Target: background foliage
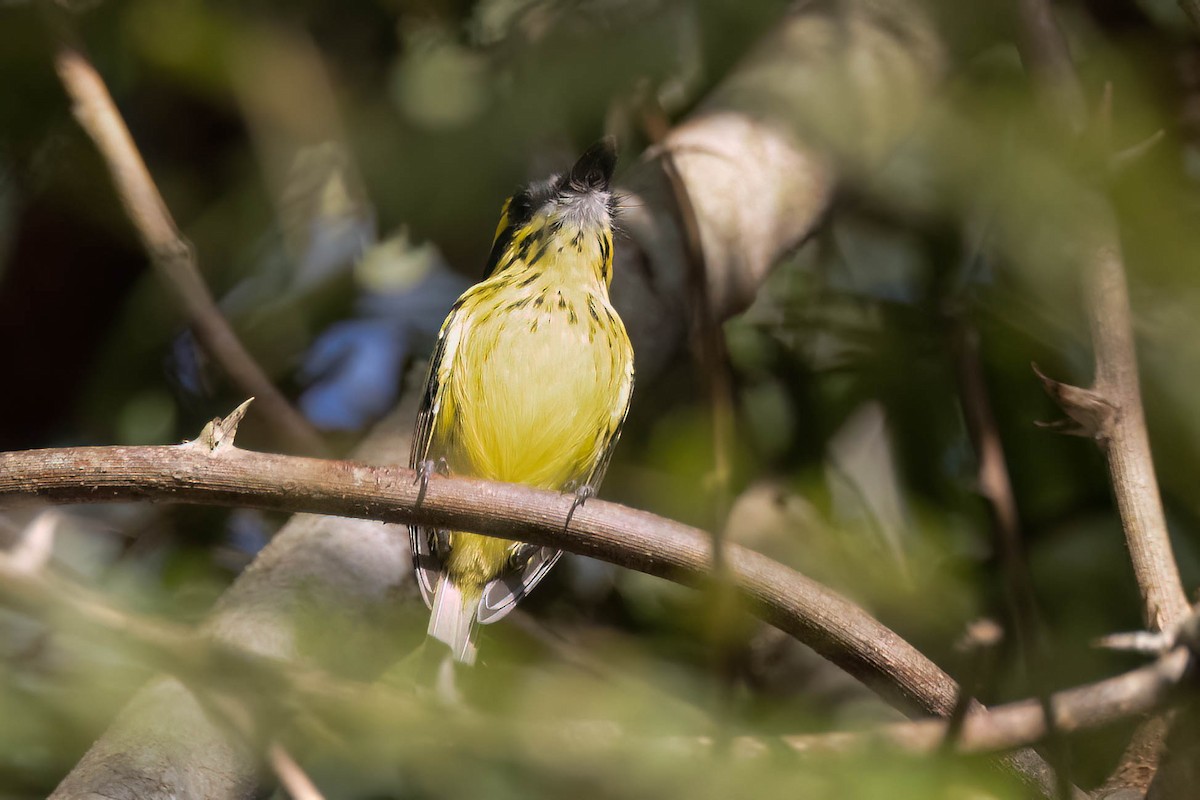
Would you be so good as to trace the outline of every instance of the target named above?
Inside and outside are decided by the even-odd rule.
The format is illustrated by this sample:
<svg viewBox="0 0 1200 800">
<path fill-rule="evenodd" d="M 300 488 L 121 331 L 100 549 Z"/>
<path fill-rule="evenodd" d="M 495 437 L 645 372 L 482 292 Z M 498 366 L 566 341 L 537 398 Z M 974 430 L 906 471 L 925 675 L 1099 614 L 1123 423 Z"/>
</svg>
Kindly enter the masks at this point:
<svg viewBox="0 0 1200 800">
<path fill-rule="evenodd" d="M 1106 183 L 1118 210 L 1130 274 L 1154 452 L 1185 585 L 1196 585 L 1200 531 L 1197 294 L 1200 50 L 1174 3 L 1091 1 L 1059 5 L 1090 101 L 1113 84 L 1112 150 L 1164 131 L 1162 142 L 1131 166 L 1111 176 L 1089 138 L 1065 149 L 1043 121 L 1014 49 L 1006 4 L 931 5 L 954 59 L 940 95 L 897 150 L 847 185 L 830 219 L 725 330 L 735 388 L 737 432 L 729 534 L 851 595 L 952 673 L 964 668 L 954 644 L 971 619 L 990 615 L 1010 627 L 988 515 L 963 417 L 956 336 L 975 333 L 1011 476 L 1051 658 L 1025 669 L 1010 636 L 985 701 L 1002 701 L 1111 674 L 1136 662 L 1092 649 L 1094 636 L 1141 626 L 1139 603 L 1101 457 L 1092 443 L 1034 427 L 1059 415 L 1029 368 L 1086 385 L 1091 359 L 1075 266 L 1078 184 Z M 559 169 L 605 129 L 619 133 L 626 165 L 646 146 L 634 100 L 650 93 L 676 118 L 688 114 L 786 10 L 783 3 L 713 0 L 249 3 L 140 0 L 71 4 L 79 29 L 226 312 L 259 360 L 313 420 L 346 448 L 395 401 L 405 363 L 424 354 L 451 299 L 480 272 L 501 201 L 517 183 Z M 663 737 L 731 732 L 792 733 L 894 718 L 895 713 L 804 648 L 747 622 L 738 630 L 733 671 L 718 669 L 703 596 L 657 580 L 572 557 L 527 603 L 530 619 L 484 631 L 485 668 L 467 689 L 493 721 L 433 745 L 406 735 L 419 720 L 355 720 L 332 738 L 297 723 L 294 748 L 329 797 L 563 796 L 1013 797 L 1019 790 L 982 762 L 948 757 L 915 761 L 881 753 L 832 761 L 685 759 L 661 744 Z M 73 122 L 53 70 L 45 17 L 33 3 L 0 5 L 0 448 L 181 441 L 242 399 L 203 358 L 149 270 L 93 147 Z M 268 514 L 179 507 L 73 508 L 60 524 L 56 566 L 135 610 L 196 622 L 283 520 Z M 85 631 L 58 634 L 7 611 L 0 615 L 0 795 L 44 796 L 63 776 L 155 665 Z M 714 464 L 703 377 L 684 353 L 666 376 L 640 390 L 605 496 L 711 528 L 704 493 Z M 1129 731 L 1110 729 L 1072 742 L 1072 776 L 1084 786 L 1104 779 Z M 537 731 L 563 721 L 622 732 L 605 747 L 538 747 Z M 592 671 L 562 661 L 541 637 L 563 634 Z M 337 636 L 336 609 L 316 609 L 310 635 Z M 425 622 L 417 607 L 390 647 L 415 643 Z M 12 513 L 2 523 L 10 540 L 29 518 Z M 248 426 L 242 444 L 270 447 Z"/>
</svg>

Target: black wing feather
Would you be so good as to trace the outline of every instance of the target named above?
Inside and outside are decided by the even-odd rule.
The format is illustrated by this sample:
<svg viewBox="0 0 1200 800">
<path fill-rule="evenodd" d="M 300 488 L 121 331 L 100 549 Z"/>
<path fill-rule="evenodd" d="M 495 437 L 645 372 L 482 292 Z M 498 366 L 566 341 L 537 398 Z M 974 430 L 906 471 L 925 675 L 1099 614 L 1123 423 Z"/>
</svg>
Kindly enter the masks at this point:
<svg viewBox="0 0 1200 800">
<path fill-rule="evenodd" d="M 457 303 L 440 331 L 430 363 L 427 378 L 418 413 L 411 446 L 409 465 L 411 469 L 421 469 L 428 457 L 441 387 L 439 378 L 441 362 L 445 353 L 446 335 L 459 308 Z M 438 578 L 442 569 L 443 557 L 438 548 L 438 530 L 414 525 L 409 525 L 409 533 L 414 569 L 422 596 L 427 606 L 431 608 Z"/>
</svg>

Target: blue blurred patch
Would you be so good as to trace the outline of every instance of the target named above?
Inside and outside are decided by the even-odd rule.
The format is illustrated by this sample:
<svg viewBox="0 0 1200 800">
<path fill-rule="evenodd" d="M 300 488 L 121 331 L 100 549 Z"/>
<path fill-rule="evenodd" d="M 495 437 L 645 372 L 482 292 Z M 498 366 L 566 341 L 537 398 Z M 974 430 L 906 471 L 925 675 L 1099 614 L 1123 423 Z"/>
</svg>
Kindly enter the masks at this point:
<svg viewBox="0 0 1200 800">
<path fill-rule="evenodd" d="M 463 278 L 451 272 L 439 260 L 416 285 L 402 290 L 364 293 L 356 304 L 356 317 L 330 326 L 316 340 L 305 356 L 299 375 L 300 381 L 307 386 L 298 401 L 301 410 L 317 427 L 328 430 L 357 430 L 386 413 L 397 400 L 403 366 L 418 348 L 430 347 L 451 305 L 468 284 Z"/>
</svg>

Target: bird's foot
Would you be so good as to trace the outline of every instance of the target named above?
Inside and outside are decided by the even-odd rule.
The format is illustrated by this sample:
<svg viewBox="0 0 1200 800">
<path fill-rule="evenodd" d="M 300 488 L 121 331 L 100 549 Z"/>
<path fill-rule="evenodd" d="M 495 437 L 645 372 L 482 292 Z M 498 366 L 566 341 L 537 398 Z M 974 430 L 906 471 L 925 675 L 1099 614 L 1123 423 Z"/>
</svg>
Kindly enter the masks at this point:
<svg viewBox="0 0 1200 800">
<path fill-rule="evenodd" d="M 425 460 L 419 463 L 414 480 L 414 484 L 420 484 L 415 505 L 419 509 L 425 497 L 431 477 L 435 473 L 447 478 L 450 473 L 448 462 L 443 456 L 437 459 Z"/>
<path fill-rule="evenodd" d="M 565 520 L 563 530 L 567 530 L 577 509 L 583 506 L 586 501 L 596 495 L 596 489 L 588 484 L 576 485 L 574 481 L 567 485 L 566 491 L 573 491 L 574 495 L 573 502 Z"/>
</svg>

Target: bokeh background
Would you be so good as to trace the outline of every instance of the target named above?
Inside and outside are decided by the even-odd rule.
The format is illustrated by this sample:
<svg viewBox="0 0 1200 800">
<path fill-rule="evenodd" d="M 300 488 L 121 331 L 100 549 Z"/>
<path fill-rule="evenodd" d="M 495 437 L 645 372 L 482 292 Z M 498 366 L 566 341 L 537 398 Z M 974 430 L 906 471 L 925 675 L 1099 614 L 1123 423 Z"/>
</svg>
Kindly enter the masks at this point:
<svg viewBox="0 0 1200 800">
<path fill-rule="evenodd" d="M 1030 368 L 1086 386 L 1092 362 L 1075 249 L 1088 224 L 1079 199 L 1096 188 L 1112 196 L 1127 257 L 1148 420 L 1177 556 L 1188 587 L 1200 577 L 1200 414 L 1200 279 L 1200 50 L 1183 14 L 1168 0 L 1056 3 L 1091 106 L 1112 86 L 1111 130 L 1067 140 L 1045 116 L 1019 60 L 1007 3 L 921 4 L 948 53 L 936 90 L 901 138 L 877 159 L 845 158 L 837 203 L 806 244 L 776 268 L 751 307 L 723 325 L 734 401 L 730 516 L 723 524 L 704 501 L 715 472 L 708 376 L 685 347 L 664 374 L 641 386 L 603 496 L 708 528 L 716 527 L 854 598 L 956 676 L 968 667 L 956 645 L 970 621 L 991 616 L 1008 632 L 982 700 L 998 702 L 1108 676 L 1140 660 L 1093 649 L 1095 636 L 1141 626 L 1140 604 L 1099 448 L 1034 425 L 1061 416 Z M 561 169 L 602 133 L 618 134 L 624 171 L 648 145 L 646 99 L 668 121 L 686 118 L 779 23 L 790 4 L 760 0 L 527 0 L 247 3 L 152 0 L 47 4 L 7 1 L 0 15 L 0 448 L 180 442 L 243 400 L 194 342 L 140 247 L 95 148 L 75 123 L 54 72 L 50 17 L 69 17 L 107 83 L 220 305 L 260 364 L 342 453 L 396 404 L 409 365 L 427 354 L 449 302 L 481 272 L 502 199 L 522 182 Z M 702 593 L 570 556 L 513 622 L 484 630 L 487 667 L 467 688 L 489 722 L 461 731 L 434 715 L 348 721 L 332 735 L 319 725 L 289 724 L 293 750 L 328 797 L 730 797 L 1019 797 L 1018 785 L 981 760 L 872 754 L 812 762 L 781 752 L 747 762 L 726 754 L 689 755 L 663 742 L 727 733 L 764 735 L 818 731 L 898 718 L 896 712 L 802 646 L 745 618 L 719 646 Z M 258 512 L 143 505 L 66 509 L 59 515 L 54 568 L 128 610 L 197 623 L 286 518 Z M 66 632 L 0 611 L 0 797 L 47 795 L 156 665 L 87 630 Z M 963 341 L 976 349 L 1012 480 L 1048 657 L 1031 663 L 1014 641 L 994 535 L 962 407 Z M 1130 731 L 1118 726 L 1071 741 L 1069 772 L 1084 787 L 1104 780 Z M 418 607 L 379 635 L 382 649 L 401 654 L 420 638 L 424 610 Z M 857 118 L 827 95 L 828 108 L 797 110 L 795 135 L 838 150 L 800 119 Z M 337 609 L 313 611 L 313 635 L 337 636 Z M 0 535 L 12 542 L 32 516 L 27 510 L 0 518 Z M 1110 156 L 1158 134 L 1156 146 L 1115 168 Z M 273 450 L 268 432 L 245 425 L 239 444 Z M 540 738 L 552 725 L 573 725 L 578 737 Z M 445 723 L 445 736 L 410 736 Z"/>
</svg>

